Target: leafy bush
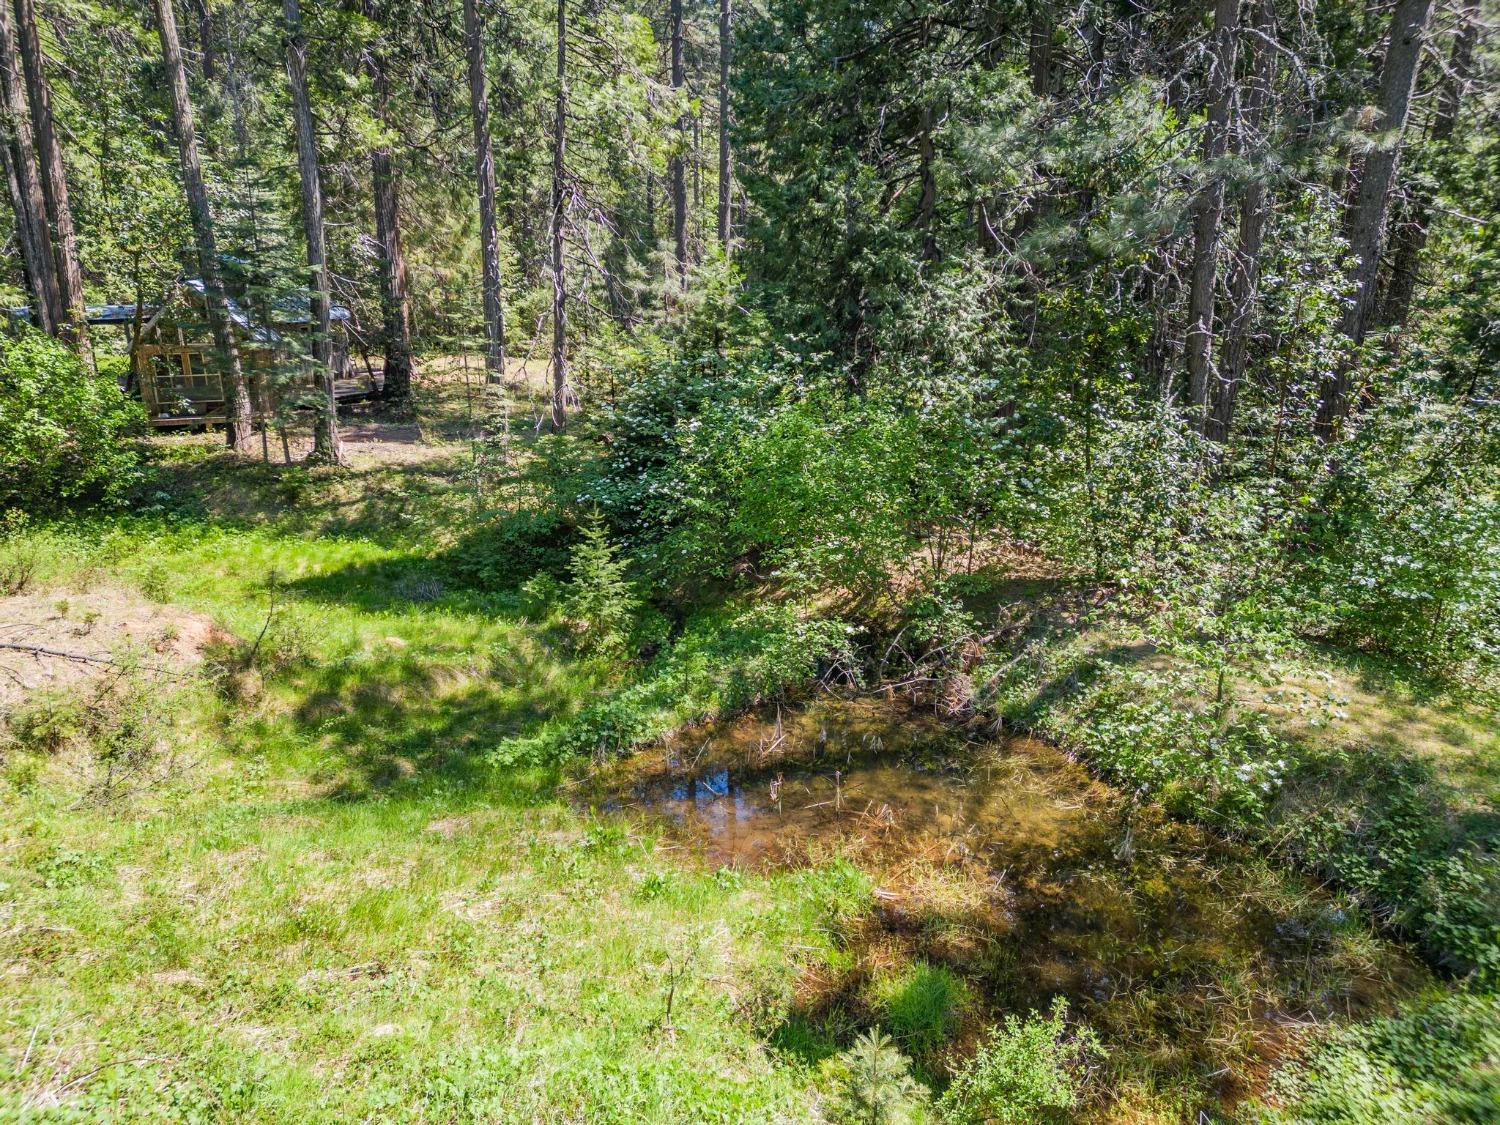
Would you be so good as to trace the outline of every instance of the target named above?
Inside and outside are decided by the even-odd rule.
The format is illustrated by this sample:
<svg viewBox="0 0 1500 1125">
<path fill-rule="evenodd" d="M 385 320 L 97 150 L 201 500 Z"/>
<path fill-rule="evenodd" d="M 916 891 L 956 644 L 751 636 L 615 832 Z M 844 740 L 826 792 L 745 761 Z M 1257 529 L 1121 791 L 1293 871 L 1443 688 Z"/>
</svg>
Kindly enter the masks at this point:
<svg viewBox="0 0 1500 1125">
<path fill-rule="evenodd" d="M 1365 427 L 1350 447 L 1311 528 L 1316 550 L 1307 563 L 1307 603 L 1315 610 L 1314 621 L 1340 641 L 1393 654 L 1441 677 L 1500 663 L 1500 495 L 1495 491 L 1496 464 L 1500 462 L 1500 437 L 1492 420 L 1445 408 L 1404 407 L 1399 397 Z"/>
<path fill-rule="evenodd" d="M 901 391 L 854 396 L 834 366 L 761 344 L 715 362 L 690 354 L 649 361 L 596 416 L 598 457 L 580 456 L 576 437 L 547 447 L 545 486 L 559 507 L 598 506 L 622 537 L 647 577 L 655 584 L 693 592 L 709 580 L 754 573 L 774 576 L 796 588 L 833 588 L 864 597 L 879 594 L 924 540 L 939 559 L 957 542 L 955 528 L 976 526 L 979 511 L 992 512 L 1005 487 L 996 466 L 998 445 L 988 414 L 968 411 L 961 395 L 935 406 L 924 394 Z"/>
<path fill-rule="evenodd" d="M 137 460 L 134 450 L 121 438 L 144 423 L 140 407 L 125 397 L 111 376 L 89 372 L 76 355 L 57 342 L 36 332 L 0 336 L 0 509 L 21 508 L 32 511 L 52 510 L 63 503 L 114 498 L 131 481 Z"/>
<path fill-rule="evenodd" d="M 508 513 L 467 536 L 447 558 L 447 568 L 456 582 L 481 590 L 502 591 L 517 588 L 538 574 L 560 575 L 566 567 L 571 530 L 556 511 L 523 509 Z"/>
<path fill-rule="evenodd" d="M 1268 1122 L 1323 1123 L 1330 1125 L 1405 1125 L 1410 1122 L 1486 1123 L 1500 1118 L 1500 998 L 1470 991 L 1432 997 L 1400 1015 L 1331 1029 L 1320 1036 L 1306 1056 L 1280 1071 L 1273 1080 L 1271 1094 L 1276 1107 L 1263 1110 L 1261 1119 Z"/>
<path fill-rule="evenodd" d="M 1067 1004 L 1059 997 L 1046 1017 L 1033 1012 L 1024 1021 L 1007 1015 L 1002 1026 L 991 1028 L 973 1059 L 958 1070 L 938 1106 L 945 1119 L 957 1125 L 991 1125 L 995 1123 L 1029 1123 L 1050 1118 L 1058 1119 L 1077 1106 L 1089 1071 L 1104 1054 L 1095 1034 L 1088 1028 L 1068 1029 L 1066 1022 Z"/>
</svg>

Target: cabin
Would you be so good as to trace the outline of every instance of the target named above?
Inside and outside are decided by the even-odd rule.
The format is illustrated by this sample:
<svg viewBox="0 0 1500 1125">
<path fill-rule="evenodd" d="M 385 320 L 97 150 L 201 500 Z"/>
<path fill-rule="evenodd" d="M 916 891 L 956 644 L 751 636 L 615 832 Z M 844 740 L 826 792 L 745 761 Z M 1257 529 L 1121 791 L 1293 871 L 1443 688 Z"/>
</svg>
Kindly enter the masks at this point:
<svg viewBox="0 0 1500 1125">
<path fill-rule="evenodd" d="M 227 394 L 208 319 L 205 287 L 199 278 L 181 280 L 159 305 L 137 307 L 135 303 L 91 306 L 86 310 L 88 324 L 121 327 L 126 335 L 130 360 L 127 388 L 140 397 L 151 425 L 158 428 L 193 427 L 225 423 Z M 225 296 L 256 418 L 269 418 L 282 406 L 293 407 L 316 392 L 311 349 L 312 322 L 308 297 L 304 294 L 279 296 L 260 301 L 253 317 L 241 301 Z M 366 362 L 360 372 L 349 358 L 349 308 L 335 304 L 330 308 L 335 399 L 342 405 L 379 396 L 383 374 Z M 12 320 L 30 320 L 30 307 L 9 309 Z"/>
</svg>

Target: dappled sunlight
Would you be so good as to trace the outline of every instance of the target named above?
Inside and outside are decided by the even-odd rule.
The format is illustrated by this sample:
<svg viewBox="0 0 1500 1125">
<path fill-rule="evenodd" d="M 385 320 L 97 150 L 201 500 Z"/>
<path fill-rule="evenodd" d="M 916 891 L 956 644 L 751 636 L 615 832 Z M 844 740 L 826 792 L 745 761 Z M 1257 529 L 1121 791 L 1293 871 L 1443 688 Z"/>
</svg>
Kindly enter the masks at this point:
<svg viewBox="0 0 1500 1125">
<path fill-rule="evenodd" d="M 1285 1050 L 1289 1031 L 1339 1015 L 1379 1013 L 1429 979 L 1412 956 L 1373 935 L 1348 904 L 1312 884 L 1265 868 L 1250 854 L 1164 817 L 1155 806 L 1133 803 L 1048 746 L 1022 737 L 1000 742 L 896 702 L 820 697 L 803 707 L 774 708 L 743 719 L 682 731 L 662 749 L 593 772 L 579 783 L 574 800 L 663 828 L 684 847 L 684 860 L 754 870 L 797 868 L 837 859 L 858 864 L 877 883 L 870 910 L 842 919 L 835 940 L 845 954 L 836 965 L 809 967 L 771 1043 L 808 1059 L 846 1048 L 861 1029 L 880 1026 L 932 1077 L 999 1013 L 1045 1008 L 1054 996 L 1064 995 L 1120 1058 L 1118 1078 L 1127 1078 L 1136 1051 L 1153 1058 L 1158 1081 L 1191 1087 L 1197 1074 L 1215 1072 L 1218 1095 L 1231 1102 L 1261 1089 L 1269 1065 Z"/>
</svg>

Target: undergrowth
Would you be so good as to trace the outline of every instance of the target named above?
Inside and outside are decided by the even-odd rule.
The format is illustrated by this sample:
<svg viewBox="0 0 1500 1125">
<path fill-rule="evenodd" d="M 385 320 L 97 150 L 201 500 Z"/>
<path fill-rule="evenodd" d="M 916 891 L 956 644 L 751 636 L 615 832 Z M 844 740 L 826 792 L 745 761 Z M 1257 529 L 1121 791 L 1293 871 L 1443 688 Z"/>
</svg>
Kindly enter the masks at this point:
<svg viewBox="0 0 1500 1125">
<path fill-rule="evenodd" d="M 1357 895 L 1371 914 L 1413 935 L 1436 964 L 1491 983 L 1500 978 L 1500 838 L 1490 818 L 1462 815 L 1468 802 L 1419 757 L 1374 746 L 1292 737 L 1254 707 L 1226 707 L 1192 667 L 1155 666 L 1134 658 L 1128 645 L 1113 653 L 1042 636 L 1020 655 L 995 656 L 975 671 L 980 706 L 1066 746 L 1111 781 L 1184 816 L 1282 855 Z"/>
</svg>

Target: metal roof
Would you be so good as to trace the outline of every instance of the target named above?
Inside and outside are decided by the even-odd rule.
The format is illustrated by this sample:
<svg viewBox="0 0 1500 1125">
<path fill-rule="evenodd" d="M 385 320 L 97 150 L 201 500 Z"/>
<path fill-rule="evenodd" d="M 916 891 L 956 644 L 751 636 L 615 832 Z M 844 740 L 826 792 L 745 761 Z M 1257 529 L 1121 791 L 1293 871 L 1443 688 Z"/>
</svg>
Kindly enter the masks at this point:
<svg viewBox="0 0 1500 1125">
<path fill-rule="evenodd" d="M 86 306 L 86 321 L 90 324 L 125 324 L 133 321 L 135 314 L 135 304 L 114 304 Z M 6 313 L 13 320 L 30 321 L 32 313 L 30 305 L 7 308 Z M 153 310 L 148 307 L 148 313 Z"/>
<path fill-rule="evenodd" d="M 311 323 L 310 299 L 304 294 L 289 294 L 273 298 L 271 304 L 275 323 L 284 326 L 299 326 Z M 282 337 L 273 327 L 258 325 L 235 299 L 226 295 L 226 305 L 232 322 L 257 342 L 275 344 L 281 342 Z M 133 323 L 136 315 L 135 302 L 86 306 L 86 322 L 91 325 L 121 325 Z M 33 317 L 30 305 L 9 308 L 5 311 L 12 320 L 29 322 Z M 347 307 L 333 303 L 330 307 L 330 320 L 335 321 L 348 321 L 353 314 Z M 205 295 L 205 285 L 200 278 L 187 278 L 181 283 L 200 297 Z M 145 318 L 158 311 L 159 306 L 145 305 L 141 311 Z"/>
</svg>

